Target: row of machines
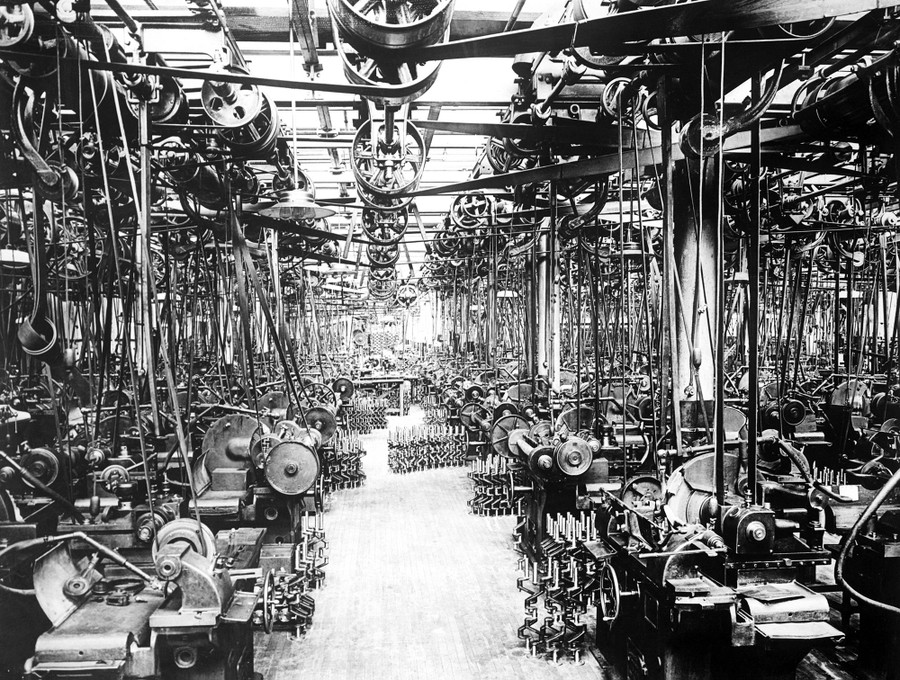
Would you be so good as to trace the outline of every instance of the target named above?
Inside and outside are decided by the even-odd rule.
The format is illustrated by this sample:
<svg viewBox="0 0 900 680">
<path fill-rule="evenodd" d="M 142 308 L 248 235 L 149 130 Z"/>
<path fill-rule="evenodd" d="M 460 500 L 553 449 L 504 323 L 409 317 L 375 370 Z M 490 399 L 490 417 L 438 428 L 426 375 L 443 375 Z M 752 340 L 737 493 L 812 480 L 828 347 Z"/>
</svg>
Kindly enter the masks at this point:
<svg viewBox="0 0 900 680">
<path fill-rule="evenodd" d="M 601 397 L 575 401 L 559 397 L 540 381 L 490 380 L 482 373 L 476 381 L 459 376 L 433 387 L 444 405 L 448 422 L 467 429 L 467 454 L 481 470 L 495 456 L 503 462 L 493 468 L 505 503 L 519 514 L 515 541 L 522 555 L 527 618 L 519 635 L 534 653 L 580 655 L 585 642 L 584 613 L 590 607 L 596 612 L 596 644 L 607 660 L 632 678 L 747 677 L 793 678 L 799 661 L 814 647 L 830 648 L 847 634 L 856 639 L 860 666 L 873 677 L 891 677 L 897 666 L 890 650 L 897 634 L 897 618 L 884 604 L 896 604 L 896 435 L 890 411 L 895 391 L 881 378 L 849 380 L 836 375 L 824 381 L 819 399 L 764 384 L 756 456 L 748 450 L 745 414 L 727 406 L 725 451 L 718 457 L 710 433 L 697 430 L 686 437 L 682 452 L 657 448 L 644 394 L 646 380 L 614 381 L 596 391 Z M 756 488 L 748 485 L 749 465 L 756 465 Z M 538 603 L 546 605 L 547 617 L 538 622 Z M 860 613 L 858 631 L 850 618 Z"/>
<path fill-rule="evenodd" d="M 118 450 L 102 438 L 80 447 L 75 433 L 63 440 L 38 439 L 49 404 L 17 401 L 18 410 L 5 405 L 0 454 L 0 571 L 0 625 L 4 640 L 0 678 L 63 678 L 253 678 L 253 629 L 284 630 L 300 635 L 309 625 L 316 606 L 311 591 L 322 583 L 327 562 L 323 518 L 325 496 L 336 487 L 334 471 L 342 467 L 349 438 L 345 425 L 356 386 L 348 378 L 338 378 L 329 385 L 305 380 L 297 387 L 302 399 L 293 403 L 285 391 L 272 390 L 238 404 L 201 402 L 209 395 L 200 390 L 191 405 L 196 457 L 183 459 L 174 436 L 162 440 L 150 456 L 142 456 L 134 426 L 120 428 Z"/>
</svg>

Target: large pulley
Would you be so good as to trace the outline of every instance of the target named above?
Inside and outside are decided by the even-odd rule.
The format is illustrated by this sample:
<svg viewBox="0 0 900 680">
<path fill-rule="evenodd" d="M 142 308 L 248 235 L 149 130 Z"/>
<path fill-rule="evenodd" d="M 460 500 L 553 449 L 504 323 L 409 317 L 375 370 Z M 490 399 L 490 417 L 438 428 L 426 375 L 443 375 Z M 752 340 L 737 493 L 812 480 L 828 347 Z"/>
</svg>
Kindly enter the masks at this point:
<svg viewBox="0 0 900 680">
<path fill-rule="evenodd" d="M 300 406 L 304 409 L 308 409 L 317 406 L 323 406 L 335 408 L 339 405 L 339 400 L 335 389 L 321 382 L 312 382 L 307 384 L 303 385 L 299 393 Z"/>
<path fill-rule="evenodd" d="M 215 421 L 206 432 L 202 441 L 201 450 L 205 457 L 205 464 L 208 471 L 225 468 L 243 468 L 252 466 L 250 451 L 251 440 L 258 427 L 257 420 L 249 415 L 239 414 L 231 414 L 222 417 Z"/>
<path fill-rule="evenodd" d="M 180 518 L 167 523 L 158 530 L 157 536 L 152 546 L 152 555 L 155 560 L 159 551 L 166 546 L 174 544 L 183 544 L 203 557 L 212 558 L 216 551 L 216 545 L 215 538 L 211 530 L 205 525 L 191 518 Z"/>
<path fill-rule="evenodd" d="M 373 267 L 393 267 L 399 261 L 400 255 L 399 243 L 395 243 L 388 245 L 383 245 L 372 243 L 367 244 L 366 252 L 370 263 Z"/>
<path fill-rule="evenodd" d="M 397 111 L 389 107 L 378 113 L 370 106 L 371 118 L 359 127 L 355 136 L 351 152 L 351 165 L 360 196 L 364 202 L 377 207 L 388 201 L 397 209 L 408 204 L 412 199 L 403 199 L 398 196 L 417 188 L 423 172 L 426 152 L 424 140 L 420 132 L 406 117 L 406 108 Z"/>
<path fill-rule="evenodd" d="M 531 423 L 524 416 L 517 414 L 510 414 L 498 418 L 493 424 L 489 432 L 489 436 L 492 449 L 498 454 L 504 457 L 513 457 L 509 445 L 510 434 L 516 430 L 527 430 Z"/>
<path fill-rule="evenodd" d="M 406 207 L 399 210 L 378 210 L 371 208 L 365 208 L 362 213 L 362 227 L 363 231 L 372 243 L 384 246 L 395 244 L 400 242 L 407 229 L 409 216 Z"/>
<path fill-rule="evenodd" d="M 321 463 L 313 441 L 298 441 L 286 440 L 279 443 L 269 450 L 265 460 L 264 469 L 265 478 L 270 486 L 277 492 L 286 496 L 299 496 L 309 491 L 315 484 L 321 470 Z"/>
<path fill-rule="evenodd" d="M 328 443 L 332 438 L 337 430 L 337 422 L 334 406 L 315 406 L 304 411 L 304 420 L 306 424 L 310 429 L 318 431 L 324 443 Z"/>
<path fill-rule="evenodd" d="M 264 158 L 273 153 L 278 137 L 279 125 L 277 109 L 268 96 L 255 85 L 220 82 L 208 80 L 204 81 L 201 93 L 201 102 L 208 117 L 221 128 L 219 135 L 237 157 L 250 158 Z M 235 66 L 229 66 L 222 69 L 224 73 L 246 75 L 246 70 Z"/>
<path fill-rule="evenodd" d="M 593 461 L 593 451 L 587 441 L 577 436 L 571 436 L 554 447 L 554 457 L 556 466 L 565 476 L 576 477 L 587 472 Z"/>
<path fill-rule="evenodd" d="M 333 381 L 331 388 L 338 399 L 342 402 L 347 402 L 351 399 L 355 392 L 355 385 L 348 377 L 339 377 Z"/>
<path fill-rule="evenodd" d="M 477 432 L 482 429 L 485 423 L 489 424 L 489 411 L 485 406 L 479 403 L 470 401 L 464 404 L 459 410 L 458 415 L 461 422 L 466 429 L 473 432 Z"/>
<path fill-rule="evenodd" d="M 419 290 L 414 284 L 406 283 L 398 287 L 396 294 L 396 299 L 399 304 L 407 308 L 411 307 L 419 298 Z"/>
<path fill-rule="evenodd" d="M 290 403 L 290 398 L 286 392 L 279 390 L 272 390 L 262 395 L 257 402 L 259 406 L 263 411 L 262 416 L 270 428 L 281 421 L 291 418 L 293 409 Z"/>
<path fill-rule="evenodd" d="M 398 286 L 397 273 L 395 269 L 391 268 L 371 268 L 367 284 L 370 296 L 374 299 L 379 300 L 386 300 L 392 298 L 396 293 Z"/>
<path fill-rule="evenodd" d="M 455 0 L 356 0 L 328 0 L 328 6 L 342 33 L 353 47 L 362 53 L 379 55 L 386 58 L 396 57 L 407 51 L 434 44 L 442 40 L 449 28 Z"/>
<path fill-rule="evenodd" d="M 493 198 L 480 192 L 474 192 L 465 194 L 461 194 L 455 198 L 450 211 L 451 220 L 459 229 L 472 230 L 489 227 L 494 211 L 494 203 Z"/>
<path fill-rule="evenodd" d="M 21 461 L 22 467 L 26 470 L 36 479 L 46 486 L 52 486 L 58 478 L 60 471 L 59 459 L 51 450 L 44 448 L 32 448 L 23 457 Z M 29 487 L 35 486 L 26 478 L 23 478 L 24 484 Z"/>
<path fill-rule="evenodd" d="M 405 95 L 387 95 L 372 100 L 385 106 L 399 106 L 414 100 L 430 88 L 436 78 L 441 62 L 419 63 L 411 53 L 419 48 L 437 43 L 448 35 L 454 0 L 346 0 L 327 0 L 332 20 L 333 37 L 347 77 L 351 83 L 369 86 L 384 84 L 400 84 L 411 86 Z"/>
<path fill-rule="evenodd" d="M 30 6 L 24 3 L 0 6 L 0 47 L 5 48 L 13 47 L 24 43 L 31 39 L 35 26 L 34 14 Z"/>
</svg>

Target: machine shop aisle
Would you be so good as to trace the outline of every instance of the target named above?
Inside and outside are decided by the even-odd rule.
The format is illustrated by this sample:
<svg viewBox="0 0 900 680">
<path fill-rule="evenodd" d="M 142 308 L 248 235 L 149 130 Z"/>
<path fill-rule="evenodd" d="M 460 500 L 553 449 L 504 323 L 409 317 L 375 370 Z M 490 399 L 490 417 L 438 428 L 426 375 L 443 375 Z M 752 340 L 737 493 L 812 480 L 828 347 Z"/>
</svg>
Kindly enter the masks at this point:
<svg viewBox="0 0 900 680">
<path fill-rule="evenodd" d="M 582 666 L 567 661 L 558 665 L 528 655 L 515 633 L 523 618 L 523 594 L 516 590 L 516 554 L 510 546 L 514 517 L 478 517 L 468 514 L 466 502 L 472 492 L 466 468 L 450 468 L 395 475 L 387 467 L 387 433 L 383 429 L 363 437 L 367 453 L 363 461 L 367 479 L 361 488 L 337 492 L 325 517 L 329 554 L 325 588 L 314 592 L 316 611 L 310 630 L 297 642 L 286 633 L 256 635 L 256 669 L 268 680 L 311 678 L 318 680 L 465 679 L 494 680 L 597 679 L 602 672 L 589 652 Z M 390 419 L 392 425 L 411 425 L 419 421 L 419 411 L 408 417 Z"/>
</svg>

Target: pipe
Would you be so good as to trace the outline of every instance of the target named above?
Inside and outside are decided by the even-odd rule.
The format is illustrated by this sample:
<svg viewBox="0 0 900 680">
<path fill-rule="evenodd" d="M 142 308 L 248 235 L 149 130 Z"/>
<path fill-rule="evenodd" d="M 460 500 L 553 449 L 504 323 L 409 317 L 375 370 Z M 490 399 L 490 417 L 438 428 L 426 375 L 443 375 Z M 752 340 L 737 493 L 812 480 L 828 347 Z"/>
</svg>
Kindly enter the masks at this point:
<svg viewBox="0 0 900 680">
<path fill-rule="evenodd" d="M 875 608 L 890 612 L 896 615 L 900 615 L 900 607 L 879 601 L 865 595 L 858 591 L 844 579 L 843 573 L 844 563 L 849 553 L 850 548 L 856 540 L 862 528 L 867 524 L 874 514 L 891 494 L 900 481 L 900 469 L 898 469 L 876 495 L 855 523 L 848 534 L 842 546 L 835 563 L 835 580 L 843 587 L 846 592 L 859 601 Z"/>
<path fill-rule="evenodd" d="M 0 550 L 0 563 L 8 553 L 45 545 L 54 545 L 67 541 L 80 540 L 88 544 L 120 566 L 130 571 L 154 587 L 158 586 L 157 580 L 111 549 L 98 542 L 83 532 L 79 531 L 64 535 L 48 536 L 16 542 L 11 544 Z M 5 592 L 14 595 L 32 596 L 36 593 L 33 588 L 27 589 L 14 588 L 0 583 L 0 592 Z"/>
</svg>

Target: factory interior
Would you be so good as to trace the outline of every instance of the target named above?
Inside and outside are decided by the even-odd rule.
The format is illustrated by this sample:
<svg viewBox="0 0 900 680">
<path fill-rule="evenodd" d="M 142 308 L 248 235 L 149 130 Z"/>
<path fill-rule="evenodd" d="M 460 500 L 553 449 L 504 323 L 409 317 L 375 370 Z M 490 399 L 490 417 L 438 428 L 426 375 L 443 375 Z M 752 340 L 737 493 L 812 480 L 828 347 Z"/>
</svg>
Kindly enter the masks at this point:
<svg viewBox="0 0 900 680">
<path fill-rule="evenodd" d="M 900 680 L 900 0 L 0 0 L 0 680 Z"/>
</svg>

